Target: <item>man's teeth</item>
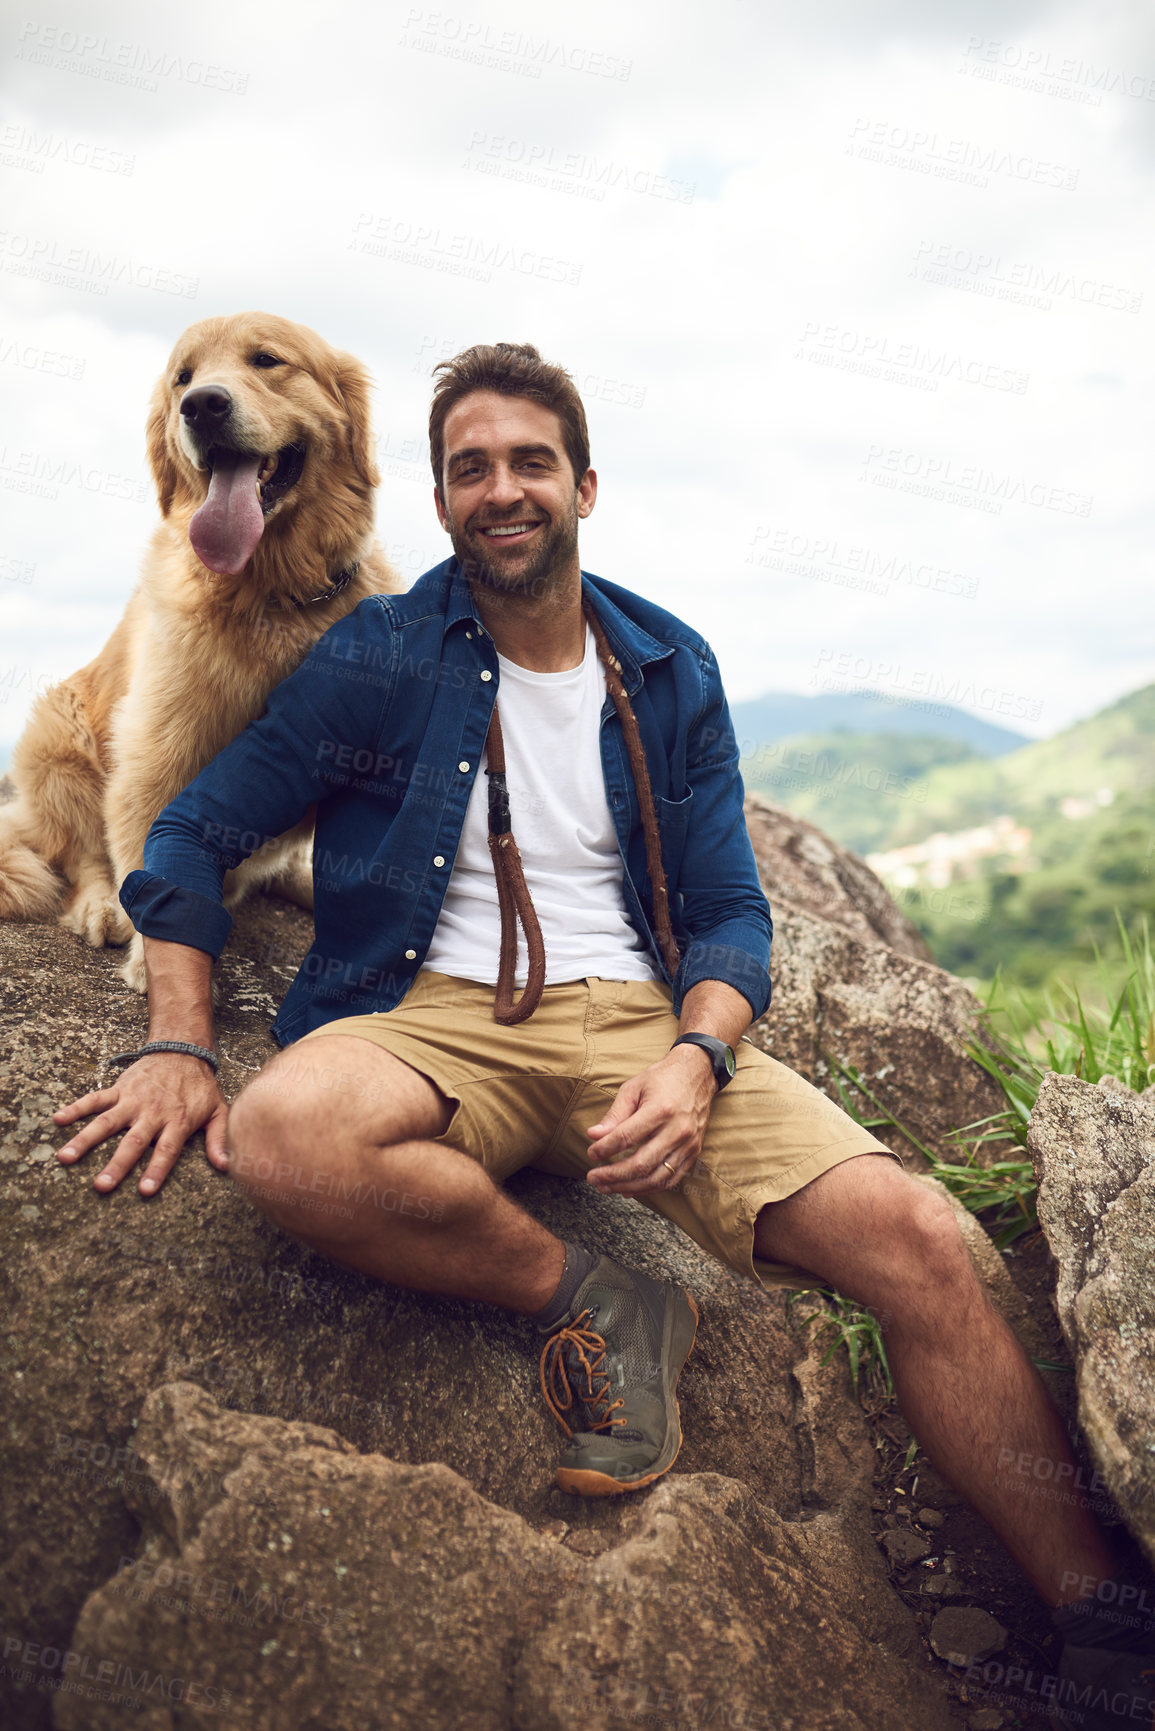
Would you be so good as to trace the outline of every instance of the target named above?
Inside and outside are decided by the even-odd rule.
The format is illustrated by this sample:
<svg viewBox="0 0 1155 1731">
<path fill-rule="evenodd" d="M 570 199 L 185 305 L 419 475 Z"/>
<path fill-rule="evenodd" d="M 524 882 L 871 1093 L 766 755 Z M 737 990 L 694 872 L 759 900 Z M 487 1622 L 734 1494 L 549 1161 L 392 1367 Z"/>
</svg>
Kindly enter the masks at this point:
<svg viewBox="0 0 1155 1731">
<path fill-rule="evenodd" d="M 481 531 L 488 536 L 509 536 L 526 532 L 537 525 L 533 523 L 523 523 L 514 525 L 502 526 L 488 526 Z"/>
</svg>

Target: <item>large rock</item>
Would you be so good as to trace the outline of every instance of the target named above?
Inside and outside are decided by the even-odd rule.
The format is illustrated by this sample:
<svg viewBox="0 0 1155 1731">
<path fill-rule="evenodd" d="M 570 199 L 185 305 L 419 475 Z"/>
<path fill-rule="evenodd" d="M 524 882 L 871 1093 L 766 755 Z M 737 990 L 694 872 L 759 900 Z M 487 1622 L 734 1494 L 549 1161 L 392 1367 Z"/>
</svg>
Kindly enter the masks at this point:
<svg viewBox="0 0 1155 1731">
<path fill-rule="evenodd" d="M 142 1526 L 142 1542 L 86 1602 L 71 1641 L 71 1688 L 54 1702 L 56 1731 L 116 1731 L 127 1722 L 166 1725 L 198 1721 L 198 1709 L 246 1731 L 363 1731 L 363 1727 L 470 1727 L 470 1731 L 575 1731 L 625 1712 L 709 1723 L 832 1731 L 887 1731 L 901 1723 L 942 1731 L 952 1723 L 939 1690 L 901 1661 L 907 1626 L 885 1599 L 863 1592 L 862 1559 L 829 1515 L 802 1523 L 785 1520 L 732 1480 L 712 1473 L 673 1478 L 622 1509 L 607 1547 L 589 1555 L 487 1501 L 445 1465 L 400 1465 L 377 1454 L 361 1455 L 330 1429 L 224 1411 L 199 1388 L 172 1384 L 149 1396 L 137 1440 L 139 1464 L 126 1495 Z M 134 1698 L 154 1710 L 146 1720 L 130 1706 Z"/>
<path fill-rule="evenodd" d="M 751 1031 L 756 1043 L 835 1097 L 840 1065 L 859 1073 L 886 1113 L 910 1133 L 891 1127 L 877 1133 L 919 1164 L 918 1143 L 941 1159 L 958 1160 L 959 1149 L 949 1132 L 988 1119 L 1006 1106 L 991 1076 L 965 1056 L 965 1043 L 974 1037 L 979 1005 L 961 981 L 930 963 L 924 941 L 863 861 L 799 818 L 752 794 L 746 802 L 747 823 L 775 922 L 773 954 L 774 994 L 769 1013 Z M 880 1114 L 859 1097 L 856 1105 L 870 1118 Z"/>
<path fill-rule="evenodd" d="M 859 856 L 840 845 L 810 822 L 756 794 L 748 794 L 745 806 L 747 826 L 761 875 L 774 911 L 785 902 L 796 911 L 835 925 L 866 942 L 879 942 L 914 959 L 931 962 L 931 952 L 919 931 L 895 903 L 882 882 Z"/>
<path fill-rule="evenodd" d="M 114 957 L 92 951 L 57 927 L 1 925 L 0 981 L 6 1024 L 0 1059 L 0 1192 L 8 1324 L 2 1349 L 8 1448 L 0 1499 L 8 1542 L 2 1723 L 18 1731 L 46 1726 L 52 1696 L 26 1650 L 67 1650 L 80 1614 L 104 1617 L 121 1557 L 135 1557 L 144 1515 L 147 1544 L 183 1557 L 197 1534 L 138 1501 L 144 1470 L 133 1438 L 151 1392 L 176 1382 L 196 1385 L 232 1415 L 266 1415 L 280 1427 L 264 1454 L 296 1459 L 303 1427 L 327 1426 L 326 1472 L 365 1472 L 394 1497 L 423 1470 L 421 1497 L 476 1498 L 476 1533 L 540 1536 L 560 1532 L 593 1590 L 532 1629 L 516 1652 L 487 1632 L 486 1677 L 521 1680 L 493 1697 L 511 1728 L 553 1724 L 589 1692 L 557 1681 L 562 1661 L 586 1668 L 595 1697 L 614 1675 L 686 1690 L 679 1619 L 644 1619 L 635 1638 L 597 1600 L 597 1558 L 618 1557 L 611 1570 L 665 1568 L 700 1547 L 737 1605 L 779 1592 L 811 1634 L 809 1694 L 784 1670 L 781 1724 L 802 1731 L 836 1722 L 884 1725 L 892 1681 L 863 1682 L 853 1710 L 837 1679 L 875 1639 L 896 1653 L 914 1632 L 867 1530 L 873 1452 L 843 1366 L 820 1367 L 825 1344 L 791 1322 L 782 1293 L 765 1294 L 716 1265 L 647 1208 L 526 1172 L 514 1192 L 555 1231 L 691 1286 L 703 1308 L 699 1341 L 680 1387 L 686 1439 L 675 1476 L 648 1498 L 586 1505 L 552 1488 L 560 1435 L 540 1402 L 535 1331 L 521 1318 L 377 1285 L 326 1263 L 267 1224 L 204 1159 L 199 1136 L 157 1197 L 144 1202 L 130 1183 L 108 1197 L 92 1191 L 97 1155 L 66 1171 L 56 1163 L 52 1108 L 111 1078 L 105 1060 L 144 1037 L 144 1005 L 118 981 Z M 922 959 L 901 915 L 887 913 L 854 858 L 770 813 L 753 826 L 769 893 L 787 879 L 802 901 L 810 872 L 822 878 L 825 917 L 777 896 L 777 1000 L 756 1037 L 828 1088 L 827 1053 L 862 1067 L 896 1114 L 932 1146 L 950 1126 L 979 1115 L 984 1079 L 953 1045 L 974 1007 L 961 985 Z M 219 971 L 222 1084 L 229 1099 L 273 1052 L 268 1023 L 309 941 L 310 921 L 296 909 L 258 897 L 243 910 Z M 751 1616 L 733 1642 L 734 1702 L 765 1710 L 765 1681 L 751 1682 L 769 1652 Z M 408 1651 L 387 1617 L 403 1694 L 457 1663 L 451 1649 Z M 250 1630 L 236 1623 L 216 1628 L 222 1666 L 256 1664 Z M 470 1567 L 461 1598 L 446 1600 L 445 1617 L 485 1618 L 488 1588 Z M 183 1612 L 154 1653 L 184 1664 L 202 1625 Z M 429 1527 L 429 1578 L 453 1578 L 449 1541 Z M 421 1722 L 433 1731 L 458 1724 L 448 1681 Z M 94 1711 L 88 1698 L 60 1693 L 57 1713 Z M 902 1708 L 888 1723 L 938 1723 Z M 850 1590 L 847 1557 L 862 1579 Z"/>
<path fill-rule="evenodd" d="M 1079 1419 L 1099 1473 L 1124 1520 L 1155 1564 L 1155 1284 L 1155 1090 L 1138 1096 L 1107 1077 L 1095 1087 L 1069 1075 L 1046 1075 L 1029 1123 L 1029 1145 L 1039 1183 L 1038 1216 L 1058 1265 L 1056 1304 L 1063 1332 L 1076 1362 Z"/>
<path fill-rule="evenodd" d="M 625 1506 L 576 1503 L 551 1484 L 561 1436 L 542 1404 L 536 1371 L 540 1339 L 526 1320 L 493 1309 L 422 1297 L 339 1270 L 272 1228 L 203 1157 L 199 1137 L 155 1199 L 143 1201 L 130 1183 L 106 1197 L 91 1189 L 96 1157 L 64 1170 L 52 1155 L 65 1138 L 50 1125 L 50 1110 L 105 1079 L 104 1058 L 142 1038 L 144 1007 L 118 980 L 112 962 L 54 926 L 0 926 L 7 1028 L 0 1068 L 0 1166 L 8 1327 L 4 1340 L 8 1470 L 0 1484 L 8 1573 L 8 1638 L 66 1647 L 84 1598 L 136 1544 L 137 1528 L 123 1496 L 135 1473 L 134 1430 L 148 1391 L 174 1380 L 195 1381 L 226 1406 L 335 1429 L 352 1447 L 402 1463 L 442 1462 L 492 1502 L 543 1528 L 562 1518 L 594 1551 L 615 1541 Z M 612 1244 L 625 1261 L 685 1281 L 702 1302 L 703 1326 L 681 1390 L 686 1439 L 678 1471 L 723 1473 L 789 1522 L 816 1510 L 862 1511 L 869 1496 L 872 1451 L 845 1378 L 820 1368 L 820 1344 L 788 1322 L 785 1299 L 740 1281 L 646 1208 L 528 1172 L 514 1182 L 517 1194 L 556 1230 L 591 1245 Z M 243 913 L 221 968 L 220 1041 L 223 1085 L 230 1098 L 273 1050 L 267 1032 L 276 992 L 307 943 L 309 920 L 297 911 L 257 898 Z M 44 1697 L 17 1686 L 8 1726 L 44 1725 Z"/>
</svg>

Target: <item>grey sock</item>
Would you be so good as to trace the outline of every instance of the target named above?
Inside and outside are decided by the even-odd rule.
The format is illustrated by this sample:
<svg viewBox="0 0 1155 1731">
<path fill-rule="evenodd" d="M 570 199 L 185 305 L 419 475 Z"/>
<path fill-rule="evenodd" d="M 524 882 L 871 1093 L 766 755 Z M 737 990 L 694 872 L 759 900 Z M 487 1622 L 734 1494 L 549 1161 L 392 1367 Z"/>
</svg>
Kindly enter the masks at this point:
<svg viewBox="0 0 1155 1731">
<path fill-rule="evenodd" d="M 553 1295 L 539 1311 L 531 1315 L 540 1331 L 552 1332 L 563 1322 L 570 1309 L 576 1293 L 599 1259 L 578 1245 L 564 1240 L 565 1264 L 558 1286 Z"/>
</svg>

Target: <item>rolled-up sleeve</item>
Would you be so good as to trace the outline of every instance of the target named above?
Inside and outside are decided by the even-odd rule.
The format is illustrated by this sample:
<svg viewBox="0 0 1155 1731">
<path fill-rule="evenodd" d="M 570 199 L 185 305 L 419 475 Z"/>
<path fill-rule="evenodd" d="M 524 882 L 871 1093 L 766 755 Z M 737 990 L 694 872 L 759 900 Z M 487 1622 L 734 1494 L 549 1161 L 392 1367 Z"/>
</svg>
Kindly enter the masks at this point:
<svg viewBox="0 0 1155 1731">
<path fill-rule="evenodd" d="M 219 899 L 214 900 L 146 869 L 129 873 L 120 889 L 119 899 L 135 928 L 143 935 L 183 944 L 205 951 L 215 959 L 220 955 L 231 930 L 232 918 Z"/>
<path fill-rule="evenodd" d="M 721 980 L 745 996 L 756 1019 L 768 1007 L 771 995 L 769 964 L 773 928 L 769 905 L 763 892 L 744 816 L 744 790 L 739 768 L 739 753 L 716 662 L 711 654 L 703 662 L 703 706 L 691 729 L 687 747 L 687 780 L 690 788 L 685 841 L 678 878 L 682 926 L 687 940 L 673 987 L 674 1008 L 679 1014 L 685 993 L 703 980 Z"/>
<path fill-rule="evenodd" d="M 144 844 L 144 869 L 130 872 L 119 890 L 120 901 L 136 929 L 144 935 L 189 945 L 218 957 L 231 930 L 232 918 L 221 904 L 224 874 L 293 825 L 327 792 L 326 770 L 346 747 L 357 747 L 373 736 L 392 682 L 392 633 L 375 597 L 371 597 L 322 636 L 299 668 L 271 691 L 265 711 L 228 744 L 157 817 Z M 376 672 L 369 678 L 364 670 L 371 663 Z"/>
</svg>

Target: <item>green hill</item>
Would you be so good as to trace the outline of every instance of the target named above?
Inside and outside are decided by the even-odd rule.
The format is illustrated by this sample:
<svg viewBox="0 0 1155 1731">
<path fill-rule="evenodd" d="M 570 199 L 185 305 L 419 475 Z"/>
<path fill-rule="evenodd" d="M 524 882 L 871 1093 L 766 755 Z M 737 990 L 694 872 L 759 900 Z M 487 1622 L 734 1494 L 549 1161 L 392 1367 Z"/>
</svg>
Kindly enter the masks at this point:
<svg viewBox="0 0 1155 1731">
<path fill-rule="evenodd" d="M 892 838 L 908 817 L 924 812 L 934 770 L 971 764 L 986 766 L 990 761 L 962 740 L 913 734 L 859 733 L 840 729 L 795 736 L 764 744 L 743 756 L 741 766 L 746 787 L 800 814 L 860 854 L 893 845 Z"/>
<path fill-rule="evenodd" d="M 1056 973 L 1088 985 L 1096 979 L 1095 951 L 1110 955 L 1117 949 L 1116 911 L 1134 928 L 1142 917 L 1155 915 L 1155 800 L 1124 798 L 1087 821 L 1033 821 L 1033 812 L 1022 813 L 1031 832 L 1030 852 L 1022 862 L 980 861 L 972 875 L 939 890 L 925 883 L 896 890 L 896 898 L 925 935 L 939 964 L 965 976 L 992 979 L 998 970 L 1021 986 L 1044 986 Z"/>
<path fill-rule="evenodd" d="M 1095 946 L 1110 954 L 1116 942 L 1115 909 L 1130 923 L 1155 912 L 1155 691 L 1152 684 L 1045 741 L 1034 742 L 997 759 L 979 755 L 958 740 L 887 734 L 823 734 L 765 745 L 742 761 L 748 785 L 816 822 L 836 839 L 862 853 L 888 853 L 944 835 L 939 861 L 890 862 L 882 873 L 944 967 L 989 980 L 997 970 L 1024 986 L 1043 985 L 1057 973 L 1087 983 L 1093 978 Z M 1015 820 L 983 850 L 983 838 L 969 835 L 1003 817 Z"/>
<path fill-rule="evenodd" d="M 925 800 L 898 811 L 887 845 L 893 847 L 920 840 L 939 829 L 954 831 L 987 821 L 1001 813 L 1056 812 L 1064 798 L 1093 799 L 1100 788 L 1109 787 L 1115 795 L 1149 797 L 1155 789 L 1155 684 L 1133 693 L 1087 719 L 1046 740 L 1034 742 L 997 760 L 975 758 L 965 764 L 944 764 L 929 775 Z"/>
</svg>

